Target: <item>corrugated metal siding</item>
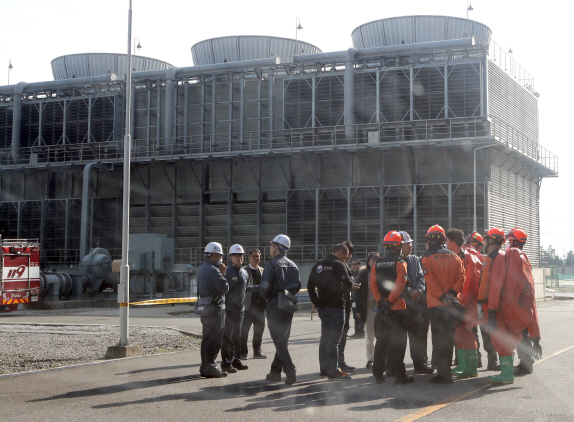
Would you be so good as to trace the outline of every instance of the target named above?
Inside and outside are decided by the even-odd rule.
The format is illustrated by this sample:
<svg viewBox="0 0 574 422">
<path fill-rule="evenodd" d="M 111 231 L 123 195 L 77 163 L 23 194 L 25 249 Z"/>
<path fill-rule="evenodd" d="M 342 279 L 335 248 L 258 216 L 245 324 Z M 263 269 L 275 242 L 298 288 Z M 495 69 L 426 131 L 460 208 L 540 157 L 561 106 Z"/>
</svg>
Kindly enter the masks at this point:
<svg viewBox="0 0 574 422">
<path fill-rule="evenodd" d="M 506 170 L 498 165 L 493 164 L 491 168 L 491 181 L 489 193 L 489 226 L 500 226 L 506 231 L 516 227 L 524 229 L 528 235 L 528 240 L 524 249 L 534 267 L 539 265 L 540 230 L 539 223 L 539 211 L 537 177 L 531 180 Z"/>
<path fill-rule="evenodd" d="M 532 158 L 537 159 L 538 133 L 538 122 L 537 99 L 523 87 L 494 63 L 489 60 L 488 65 L 488 100 L 489 116 L 494 118 L 493 126 L 494 134 L 504 141 L 508 141 L 518 149 Z"/>
<path fill-rule="evenodd" d="M 414 19 L 414 26 L 416 38 L 416 42 L 425 42 L 438 41 L 447 39 L 447 33 L 446 29 L 447 25 L 445 17 L 435 16 L 416 16 Z"/>
<path fill-rule="evenodd" d="M 436 41 L 466 38 L 474 35 L 477 44 L 489 45 L 491 30 L 481 23 L 466 19 L 444 16 L 431 16 L 405 16 L 378 20 L 361 25 L 352 32 L 352 39 L 354 48 L 365 48 Z"/>
<path fill-rule="evenodd" d="M 313 54 L 322 52 L 318 47 L 300 40 L 266 36 L 232 36 L 230 37 L 222 37 L 205 40 L 193 45 L 191 49 L 193 61 L 195 65 L 214 64 L 228 62 L 243 61 L 268 58 L 271 57 L 281 57 L 283 61 L 290 61 L 296 50 L 298 55 L 303 54 Z"/>
<path fill-rule="evenodd" d="M 125 74 L 127 67 L 127 55 L 123 54 L 107 53 L 87 53 L 83 54 L 75 54 L 58 57 L 52 61 L 52 69 L 55 80 L 94 76 L 101 76 L 110 73 Z M 136 71 L 157 70 L 170 68 L 170 64 L 156 59 L 133 55 L 132 58 L 132 66 Z"/>
</svg>

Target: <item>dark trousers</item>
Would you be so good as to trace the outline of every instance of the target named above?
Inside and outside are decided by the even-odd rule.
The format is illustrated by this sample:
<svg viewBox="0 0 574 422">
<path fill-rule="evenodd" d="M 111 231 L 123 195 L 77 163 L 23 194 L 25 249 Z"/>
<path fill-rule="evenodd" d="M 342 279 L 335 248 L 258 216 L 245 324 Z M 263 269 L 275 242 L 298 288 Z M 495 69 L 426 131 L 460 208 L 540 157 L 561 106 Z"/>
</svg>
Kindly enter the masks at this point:
<svg viewBox="0 0 574 422">
<path fill-rule="evenodd" d="M 357 316 L 356 308 L 354 306 L 352 309 L 354 321 L 355 323 L 355 334 L 365 334 L 365 324 L 363 320 Z"/>
<path fill-rule="evenodd" d="M 252 343 L 254 352 L 260 352 L 261 350 L 262 338 L 265 326 L 265 305 L 261 305 L 253 302 L 245 314 L 241 331 L 241 338 L 240 342 L 241 346 L 241 355 L 248 355 L 248 337 L 251 326 L 253 326 L 253 336 Z"/>
<path fill-rule="evenodd" d="M 217 368 L 217 364 L 216 359 L 221 347 L 225 321 L 225 310 L 217 307 L 211 316 L 201 316 L 202 330 L 201 355 L 201 360 L 200 375 L 207 371 Z"/>
<path fill-rule="evenodd" d="M 529 333 L 528 328 L 522 331 L 522 339 L 520 343 L 516 347 L 519 360 L 524 364 L 532 366 L 535 361 L 531 354 L 533 353 L 532 342 Z"/>
<path fill-rule="evenodd" d="M 344 352 L 347 340 L 347 336 L 350 326 L 350 320 L 351 308 L 349 305 L 345 310 L 345 321 L 341 338 L 338 348 L 338 358 L 339 364 L 345 364 L 345 357 Z"/>
<path fill-rule="evenodd" d="M 345 308 L 325 308 L 318 310 L 318 314 L 321 320 L 321 334 L 319 346 L 319 360 L 321 373 L 333 375 L 338 371 L 338 348 L 343 332 L 345 317 Z"/>
<path fill-rule="evenodd" d="M 481 326 L 480 324 L 480 329 L 482 337 L 484 350 L 489 354 L 496 353 L 496 351 L 493 344 L 492 343 L 490 334 L 486 331 L 486 324 L 482 324 Z"/>
<path fill-rule="evenodd" d="M 374 323 L 376 340 L 373 367 L 372 368 L 373 374 L 376 379 L 384 379 L 385 370 L 389 367 L 395 374 L 395 376 L 404 376 L 406 372 L 404 362 L 404 358 L 406 350 L 407 340 L 408 310 L 399 310 L 397 311 L 390 311 L 389 313 L 377 312 Z"/>
<path fill-rule="evenodd" d="M 281 373 L 281 371 L 288 375 L 295 375 L 296 368 L 292 361 L 291 357 L 288 350 L 288 344 L 293 316 L 292 313 L 278 309 L 276 303 L 272 304 L 268 304 L 267 309 L 268 327 L 271 337 L 276 349 L 275 357 L 271 365 L 271 373 Z"/>
<path fill-rule="evenodd" d="M 222 361 L 223 364 L 231 364 L 236 359 L 240 359 L 240 343 L 241 329 L 244 317 L 244 311 L 240 311 L 226 310 L 225 325 L 221 349 Z"/>
<path fill-rule="evenodd" d="M 450 369 L 452 358 L 452 353 L 454 345 L 454 335 L 457 318 L 453 314 L 454 310 L 449 306 L 436 306 L 429 309 L 429 314 L 431 326 L 433 353 L 433 366 L 436 362 L 437 371 L 438 375 L 448 378 L 452 377 Z"/>
<path fill-rule="evenodd" d="M 429 315 L 427 307 L 419 306 L 415 305 L 407 310 L 409 318 L 407 332 L 408 330 L 408 335 L 411 359 L 415 368 L 421 367 L 426 365 L 428 360 L 427 349 L 427 344 L 429 325 Z"/>
</svg>

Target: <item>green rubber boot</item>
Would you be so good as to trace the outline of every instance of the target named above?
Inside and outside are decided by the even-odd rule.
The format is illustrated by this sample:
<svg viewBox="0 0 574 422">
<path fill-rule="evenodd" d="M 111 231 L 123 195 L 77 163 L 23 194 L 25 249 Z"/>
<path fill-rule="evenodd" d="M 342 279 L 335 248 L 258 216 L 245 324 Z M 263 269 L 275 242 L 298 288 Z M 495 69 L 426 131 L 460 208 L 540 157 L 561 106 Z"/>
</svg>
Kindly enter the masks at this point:
<svg viewBox="0 0 574 422">
<path fill-rule="evenodd" d="M 458 362 L 458 365 L 454 368 L 451 369 L 451 374 L 455 375 L 460 372 L 464 371 L 464 370 L 466 366 L 466 350 L 457 348 L 456 351 L 457 358 Z"/>
<path fill-rule="evenodd" d="M 462 378 L 469 378 L 478 376 L 477 372 L 478 358 L 477 350 L 476 349 L 472 350 L 468 350 L 464 351 L 466 355 L 466 366 L 463 371 L 460 371 L 452 374 L 457 377 Z"/>
<path fill-rule="evenodd" d="M 488 376 L 489 382 L 496 383 L 501 383 L 512 384 L 514 381 L 513 360 L 513 356 L 500 356 L 501 374 L 496 376 Z"/>
</svg>

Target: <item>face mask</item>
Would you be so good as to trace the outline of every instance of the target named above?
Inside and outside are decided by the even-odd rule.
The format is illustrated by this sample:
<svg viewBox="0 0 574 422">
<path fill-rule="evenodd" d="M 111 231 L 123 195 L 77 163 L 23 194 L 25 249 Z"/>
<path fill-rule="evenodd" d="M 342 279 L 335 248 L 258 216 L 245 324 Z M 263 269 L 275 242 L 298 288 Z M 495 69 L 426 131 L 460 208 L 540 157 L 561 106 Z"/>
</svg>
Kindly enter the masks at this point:
<svg viewBox="0 0 574 422">
<path fill-rule="evenodd" d="M 217 266 L 220 266 L 223 262 L 222 258 L 221 260 L 220 258 L 216 263 Z"/>
</svg>

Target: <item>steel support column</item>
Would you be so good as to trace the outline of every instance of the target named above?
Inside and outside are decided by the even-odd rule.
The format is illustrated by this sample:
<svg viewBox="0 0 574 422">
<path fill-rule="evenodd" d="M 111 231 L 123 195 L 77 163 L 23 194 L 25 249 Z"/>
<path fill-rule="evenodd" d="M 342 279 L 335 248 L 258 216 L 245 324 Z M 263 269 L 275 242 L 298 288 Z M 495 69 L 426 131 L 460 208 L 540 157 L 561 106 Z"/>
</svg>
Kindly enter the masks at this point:
<svg viewBox="0 0 574 422">
<path fill-rule="evenodd" d="M 443 75 L 444 81 L 444 100 L 445 118 L 449 118 L 448 109 L 449 111 L 448 92 L 448 67 L 445 63 L 444 68 L 444 77 Z"/>
<path fill-rule="evenodd" d="M 315 208 L 315 258 L 317 261 L 319 258 L 319 253 L 318 249 L 319 241 L 319 190 L 317 187 L 315 190 L 315 197 L 316 201 Z"/>
<path fill-rule="evenodd" d="M 449 229 L 453 227 L 452 218 L 452 183 L 449 183 L 448 186 L 448 225 Z"/>
<path fill-rule="evenodd" d="M 213 76 L 212 81 L 212 92 L 211 99 L 212 103 L 211 124 L 211 134 L 210 151 L 213 151 L 213 148 L 216 142 L 216 86 L 216 78 L 217 77 Z"/>
<path fill-rule="evenodd" d="M 413 191 L 413 230 L 414 234 L 413 241 L 414 245 L 413 250 L 413 254 L 420 255 L 418 252 L 418 220 L 417 189 L 417 184 L 412 185 Z"/>
<path fill-rule="evenodd" d="M 273 145 L 274 133 L 274 72 L 270 70 L 269 75 L 269 91 L 270 89 L 269 96 L 269 138 L 271 146 Z"/>
<path fill-rule="evenodd" d="M 245 88 L 245 79 L 243 73 L 240 77 L 240 132 L 240 141 L 243 146 L 244 138 L 244 116 L 245 98 L 244 94 Z M 249 149 L 251 149 L 251 144 L 250 142 Z"/>
<path fill-rule="evenodd" d="M 183 83 L 184 91 L 184 126 L 183 130 L 184 144 L 184 148 L 191 146 L 191 142 L 188 138 L 189 134 L 188 130 L 189 110 L 189 82 L 185 79 Z M 189 153 L 193 152 L 191 147 Z"/>
</svg>

